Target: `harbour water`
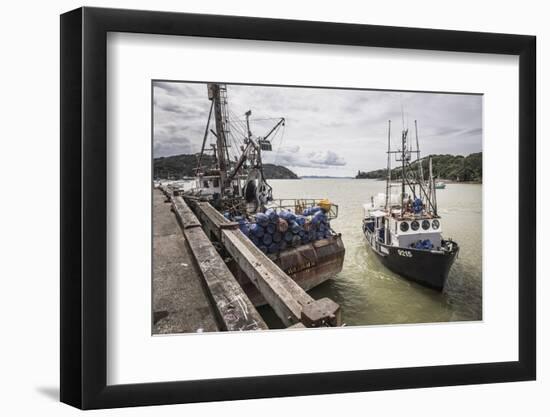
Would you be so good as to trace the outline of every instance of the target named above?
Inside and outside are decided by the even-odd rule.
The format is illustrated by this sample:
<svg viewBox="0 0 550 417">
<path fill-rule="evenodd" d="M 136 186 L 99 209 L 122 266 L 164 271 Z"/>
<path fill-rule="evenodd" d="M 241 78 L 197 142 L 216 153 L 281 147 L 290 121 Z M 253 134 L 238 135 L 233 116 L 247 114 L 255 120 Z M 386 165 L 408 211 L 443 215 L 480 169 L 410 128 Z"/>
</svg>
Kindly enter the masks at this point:
<svg viewBox="0 0 550 417">
<path fill-rule="evenodd" d="M 383 266 L 367 246 L 362 230 L 363 204 L 369 202 L 370 196 L 385 192 L 385 181 L 346 179 L 303 179 L 299 180 L 270 180 L 274 197 L 279 198 L 328 198 L 339 206 L 339 217 L 331 222 L 334 230 L 341 233 L 346 249 L 346 253 L 343 270 L 334 278 L 313 289 L 310 293 L 314 298 L 329 297 L 341 306 L 345 325 L 367 325 L 482 320 L 482 184 L 449 184 L 437 193 L 439 213 L 442 217 L 443 236 L 459 242 L 460 252 L 450 272 L 445 289 L 440 293 L 411 282 L 393 273 Z M 271 327 L 277 327 L 276 320 L 267 307 L 259 310 Z"/>
</svg>

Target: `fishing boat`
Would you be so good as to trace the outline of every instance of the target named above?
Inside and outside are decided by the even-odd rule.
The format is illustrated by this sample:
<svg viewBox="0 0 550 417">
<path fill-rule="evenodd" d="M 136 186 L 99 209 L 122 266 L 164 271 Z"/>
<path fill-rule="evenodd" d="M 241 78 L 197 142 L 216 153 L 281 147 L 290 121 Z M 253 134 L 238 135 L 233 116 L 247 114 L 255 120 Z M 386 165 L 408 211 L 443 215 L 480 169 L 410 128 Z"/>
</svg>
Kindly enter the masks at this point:
<svg viewBox="0 0 550 417">
<path fill-rule="evenodd" d="M 345 251 L 341 236 L 331 228 L 330 221 L 338 217 L 338 206 L 326 199 L 276 199 L 264 173 L 263 152 L 273 152 L 272 140 L 280 133 L 284 134 L 285 118 L 271 119 L 274 123 L 263 136 L 252 134 L 252 111 L 248 110 L 243 117 L 233 113 L 228 107 L 227 88 L 226 84 L 208 83 L 207 88 L 211 104 L 200 152 L 197 159 L 196 174 L 193 187 L 182 187 L 177 190 L 192 206 L 195 201 L 208 202 L 232 222 L 238 222 L 242 232 L 261 250 L 304 289 L 308 290 L 333 277 L 342 270 Z M 235 263 L 230 267 L 255 305 L 262 305 L 266 301 Z M 214 129 L 209 128 L 213 117 L 215 125 Z M 213 143 L 208 147 L 209 140 Z"/>
<path fill-rule="evenodd" d="M 451 239 L 444 239 L 443 234 L 443 219 L 438 212 L 435 179 L 433 178 L 431 157 L 421 159 L 418 141 L 418 128 L 415 120 L 416 145 L 415 149 L 409 134 L 409 130 L 404 128 L 401 133 L 401 147 L 397 150 L 391 150 L 391 120 L 388 125 L 386 192 L 372 197 L 370 204 L 364 204 L 363 230 L 370 248 L 386 267 L 403 277 L 439 291 L 443 289 L 452 265 L 459 251 L 459 245 Z M 398 178 L 392 180 L 392 155 L 400 165 L 395 171 Z M 428 177 L 425 180 L 424 167 L 427 161 Z M 394 180 L 399 180 L 397 184 L 391 184 Z M 413 154 L 417 158 L 412 161 Z"/>
<path fill-rule="evenodd" d="M 446 187 L 446 183 L 442 182 L 443 181 L 439 181 L 435 183 L 435 189 L 445 189 Z"/>
</svg>

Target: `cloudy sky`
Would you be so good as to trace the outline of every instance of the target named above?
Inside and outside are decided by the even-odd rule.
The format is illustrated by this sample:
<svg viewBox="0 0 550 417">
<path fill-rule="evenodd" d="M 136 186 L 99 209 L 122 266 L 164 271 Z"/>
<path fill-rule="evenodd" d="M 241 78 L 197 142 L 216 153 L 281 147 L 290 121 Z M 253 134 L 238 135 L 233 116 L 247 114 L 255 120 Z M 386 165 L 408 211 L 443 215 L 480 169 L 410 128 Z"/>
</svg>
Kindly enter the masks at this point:
<svg viewBox="0 0 550 417">
<path fill-rule="evenodd" d="M 469 95 L 330 89 L 227 85 L 228 101 L 235 128 L 232 133 L 237 136 L 246 111 L 251 110 L 251 131 L 256 136 L 264 136 L 281 116 L 286 119 L 286 125 L 272 137 L 273 151 L 262 154 L 264 161 L 286 166 L 299 175 L 354 176 L 358 170 L 367 171 L 385 167 L 388 120 L 392 120 L 392 148 L 397 149 L 403 124 L 401 108 L 404 112 L 405 126 L 414 132 L 414 119 L 418 121 L 420 147 L 423 154 L 468 154 L 482 150 L 482 96 Z M 154 131 L 154 157 L 199 153 L 210 107 L 205 83 L 155 82 L 153 91 Z M 211 134 L 208 143 L 216 140 Z"/>
</svg>

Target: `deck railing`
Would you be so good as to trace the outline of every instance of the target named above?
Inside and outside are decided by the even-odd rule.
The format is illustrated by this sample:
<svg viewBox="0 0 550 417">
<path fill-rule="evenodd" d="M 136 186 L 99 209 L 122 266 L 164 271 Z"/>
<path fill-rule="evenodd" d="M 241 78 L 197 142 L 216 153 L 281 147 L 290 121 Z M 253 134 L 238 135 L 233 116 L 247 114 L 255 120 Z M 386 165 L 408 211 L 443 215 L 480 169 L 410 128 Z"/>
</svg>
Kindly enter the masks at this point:
<svg viewBox="0 0 550 417">
<path fill-rule="evenodd" d="M 302 214 L 305 209 L 317 206 L 319 206 L 322 200 L 320 199 L 275 199 L 270 202 L 269 206 L 272 207 L 274 206 L 279 209 L 283 209 L 290 210 L 299 215 Z M 328 221 L 334 219 L 338 217 L 338 205 L 330 203 L 330 210 L 326 213 Z"/>
</svg>

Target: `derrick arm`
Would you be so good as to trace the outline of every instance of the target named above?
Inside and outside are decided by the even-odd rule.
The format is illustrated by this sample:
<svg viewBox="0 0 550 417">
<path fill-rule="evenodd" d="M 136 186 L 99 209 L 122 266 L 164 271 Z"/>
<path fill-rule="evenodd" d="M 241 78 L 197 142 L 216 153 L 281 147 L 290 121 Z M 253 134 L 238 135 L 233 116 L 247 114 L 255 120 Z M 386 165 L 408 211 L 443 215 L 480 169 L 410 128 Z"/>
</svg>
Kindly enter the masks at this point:
<svg viewBox="0 0 550 417">
<path fill-rule="evenodd" d="M 271 137 L 271 135 L 280 125 L 284 125 L 285 123 L 285 118 L 281 118 L 269 132 L 261 139 L 266 140 L 267 140 L 270 135 Z"/>
<path fill-rule="evenodd" d="M 261 147 L 255 141 L 252 137 L 250 130 L 248 119 L 251 114 L 249 110 L 246 114 L 247 118 L 248 143 L 237 163 L 233 171 L 227 179 L 232 180 L 238 172 L 246 160 L 249 154 L 252 150 L 256 150 L 259 155 Z M 260 138 L 260 142 L 266 140 L 276 131 L 279 126 L 284 125 L 286 119 L 281 118 L 266 135 L 262 138 Z"/>
<path fill-rule="evenodd" d="M 252 149 L 257 149 L 257 147 L 253 140 L 250 140 L 247 145 L 236 165 L 233 171 L 227 179 L 232 180 L 238 172 L 246 160 L 248 156 Z"/>
</svg>

